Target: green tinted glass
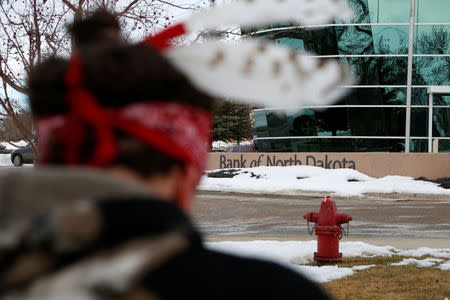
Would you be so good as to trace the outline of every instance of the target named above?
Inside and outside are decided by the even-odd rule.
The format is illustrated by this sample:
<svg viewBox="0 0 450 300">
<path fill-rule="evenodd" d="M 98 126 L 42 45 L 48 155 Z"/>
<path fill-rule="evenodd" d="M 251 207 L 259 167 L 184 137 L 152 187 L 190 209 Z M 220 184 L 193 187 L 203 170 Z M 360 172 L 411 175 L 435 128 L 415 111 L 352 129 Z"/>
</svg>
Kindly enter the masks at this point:
<svg viewBox="0 0 450 300">
<path fill-rule="evenodd" d="M 355 12 L 355 17 L 349 22 L 354 23 L 409 23 L 410 0 L 348 0 Z M 348 20 L 336 20 L 336 23 L 348 23 Z"/>
<path fill-rule="evenodd" d="M 411 139 L 410 142 L 410 152 L 428 152 L 428 140 L 424 139 Z"/>
<path fill-rule="evenodd" d="M 415 18 L 416 22 L 425 23 L 443 23 L 447 22 L 450 23 L 450 0 L 416 0 L 416 5 Z M 397 2 L 395 1 L 391 0 L 393 2 Z"/>
<path fill-rule="evenodd" d="M 420 54 L 450 54 L 450 25 L 416 25 L 414 32 L 414 49 L 415 53 Z M 450 61 L 450 56 L 448 58 Z"/>
<path fill-rule="evenodd" d="M 438 137 L 450 137 L 450 108 L 434 108 L 433 113 L 433 136 Z"/>
<path fill-rule="evenodd" d="M 413 85 L 450 85 L 450 57 L 414 57 L 413 62 Z"/>
<path fill-rule="evenodd" d="M 406 96 L 407 88 L 353 88 L 350 92 L 345 98 L 345 104 L 350 105 L 406 105 Z"/>
<path fill-rule="evenodd" d="M 427 137 L 428 135 L 428 109 L 426 108 L 412 108 L 411 111 L 411 128 L 410 135 L 414 137 Z"/>
<path fill-rule="evenodd" d="M 438 152 L 449 153 L 450 153 L 450 140 L 439 140 L 438 143 Z"/>
<path fill-rule="evenodd" d="M 405 128 L 405 108 L 379 108 L 375 107 L 367 108 L 344 108 L 337 107 L 324 110 L 318 110 L 306 109 L 295 112 L 270 111 L 266 111 L 267 126 L 261 119 L 256 122 L 256 132 L 258 137 L 279 137 L 302 136 L 404 136 Z M 420 118 L 413 116 L 418 128 L 426 128 L 426 119 L 422 122 Z M 262 118 L 262 115 L 258 113 L 258 119 Z"/>
<path fill-rule="evenodd" d="M 257 140 L 258 150 L 260 152 L 404 152 L 404 139 L 353 139 L 342 139 L 323 138 L 319 139 L 284 139 L 262 140 Z M 308 165 L 314 165 L 314 160 L 309 160 Z M 316 166 L 321 166 L 316 159 Z"/>
<path fill-rule="evenodd" d="M 439 106 L 440 105 L 446 106 L 450 106 L 450 95 L 444 95 L 434 94 L 433 97 L 433 105 Z"/>
<path fill-rule="evenodd" d="M 407 71 L 408 57 L 402 57 L 347 57 L 341 59 L 342 62 L 350 64 L 357 80 L 359 85 L 407 85 Z"/>
</svg>

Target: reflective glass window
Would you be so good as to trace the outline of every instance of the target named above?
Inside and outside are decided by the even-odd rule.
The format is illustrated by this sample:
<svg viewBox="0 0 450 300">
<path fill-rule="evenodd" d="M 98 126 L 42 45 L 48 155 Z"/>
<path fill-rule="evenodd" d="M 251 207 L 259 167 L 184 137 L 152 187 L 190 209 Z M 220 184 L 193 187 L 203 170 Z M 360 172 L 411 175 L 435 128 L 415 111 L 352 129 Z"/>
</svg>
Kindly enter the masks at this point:
<svg viewBox="0 0 450 300">
<path fill-rule="evenodd" d="M 410 152 L 428 152 L 428 140 L 424 139 L 410 139 Z"/>
<path fill-rule="evenodd" d="M 450 58 L 450 25 L 416 25 L 414 32 L 414 49 L 415 53 L 420 54 L 449 54 L 449 60 Z"/>
<path fill-rule="evenodd" d="M 450 137 L 450 108 L 434 108 L 433 113 L 433 136 L 440 137 Z"/>
<path fill-rule="evenodd" d="M 405 132 L 405 108 L 349 108 L 348 112 L 350 123 L 351 134 L 354 136 L 404 136 Z"/>
<path fill-rule="evenodd" d="M 356 78 L 359 85 L 407 85 L 407 57 L 371 57 L 353 58 L 347 57 L 340 60 L 343 62 L 350 63 Z"/>
<path fill-rule="evenodd" d="M 355 142 L 357 146 L 355 151 L 362 152 L 404 152 L 405 143 L 404 145 L 404 139 L 355 139 L 354 144 Z"/>
<path fill-rule="evenodd" d="M 409 23 L 410 15 L 410 6 L 411 0 L 369 0 L 369 1 L 378 3 L 378 14 L 377 23 Z"/>
<path fill-rule="evenodd" d="M 258 37 L 273 40 L 278 44 L 282 44 L 283 45 L 299 51 L 307 51 L 319 55 L 335 55 L 339 54 L 338 45 L 336 38 L 336 33 L 334 27 L 326 27 L 328 28 L 314 30 L 310 29 L 302 29 L 298 28 L 294 29 L 282 29 L 265 33 L 258 34 Z"/>
<path fill-rule="evenodd" d="M 439 140 L 438 145 L 438 152 L 450 153 L 450 140 Z"/>
<path fill-rule="evenodd" d="M 415 16 L 416 22 L 427 23 L 443 23 L 450 22 L 450 1 L 446 0 L 416 0 L 416 9 Z M 395 1 L 390 0 L 394 3 Z"/>
<path fill-rule="evenodd" d="M 387 25 L 373 26 L 341 26 L 335 27 L 336 33 L 336 38 L 338 42 L 339 50 L 339 54 L 345 55 L 358 54 L 405 54 L 408 52 L 409 26 L 393 25 L 385 26 Z"/>
<path fill-rule="evenodd" d="M 406 96 L 407 88 L 353 88 L 349 93 L 344 99 L 345 104 L 350 105 L 406 105 Z"/>
<path fill-rule="evenodd" d="M 404 136 L 405 130 L 405 108 L 379 108 L 375 107 L 367 108 L 343 108 L 337 107 L 324 110 L 305 109 L 295 112 L 266 111 L 267 125 L 267 131 L 256 128 L 257 137 L 278 137 L 301 136 Z M 427 124 L 425 118 L 423 122 L 420 116 L 427 114 L 418 108 L 417 115 L 413 114 L 413 121 L 416 120 L 418 128 L 423 128 Z M 262 131 L 263 135 L 258 133 Z"/>
<path fill-rule="evenodd" d="M 275 139 L 273 140 L 256 140 L 258 151 L 259 152 L 292 152 L 291 140 L 279 139 L 280 140 Z"/>
<path fill-rule="evenodd" d="M 262 137 L 268 137 L 269 135 L 267 122 L 266 115 L 266 111 L 262 110 L 255 110 L 254 112 L 253 110 L 253 114 L 255 125 L 255 132 L 257 136 Z"/>
<path fill-rule="evenodd" d="M 283 37 L 275 39 L 275 43 L 283 45 L 298 51 L 301 52 L 305 51 L 305 46 L 304 41 L 305 40 L 294 37 Z"/>
<path fill-rule="evenodd" d="M 404 152 L 404 139 L 349 139 L 342 139 L 322 138 L 320 139 L 284 139 L 262 140 L 257 140 L 258 147 L 258 151 L 263 152 Z M 314 161 L 310 163 L 314 165 Z"/>
<path fill-rule="evenodd" d="M 410 135 L 414 137 L 428 137 L 428 109 L 426 108 L 412 108 L 411 111 L 411 128 Z"/>
<path fill-rule="evenodd" d="M 384 26 L 372 26 L 372 33 L 374 45 L 375 53 L 378 54 L 407 54 L 408 52 L 409 30 L 409 26 L 388 25 L 388 26 L 382 25 Z"/>
<path fill-rule="evenodd" d="M 411 103 L 413 105 L 428 105 L 429 103 L 428 93 L 426 88 L 412 88 Z"/>
<path fill-rule="evenodd" d="M 412 100 L 411 98 L 412 105 L 429 105 L 429 95 L 427 89 L 428 88 L 412 88 Z M 433 97 L 433 105 L 436 106 L 446 106 L 450 105 L 450 95 L 434 94 Z"/>
<path fill-rule="evenodd" d="M 410 0 L 348 0 L 355 12 L 355 18 L 350 22 L 355 23 L 409 23 Z M 347 20 L 337 20 L 336 23 L 347 23 Z"/>
<path fill-rule="evenodd" d="M 413 85 L 450 85 L 450 57 L 413 57 Z"/>
<path fill-rule="evenodd" d="M 407 54 L 408 50 L 409 26 L 396 25 L 384 26 L 344 26 L 328 27 L 320 29 L 294 28 L 286 29 L 280 28 L 274 31 L 266 32 L 257 35 L 257 37 L 273 40 L 277 43 L 281 44 L 299 51 L 307 51 L 319 55 L 335 55 L 339 54 L 343 55 L 380 54 Z"/>
<path fill-rule="evenodd" d="M 281 110 L 276 110 L 278 111 L 266 111 L 266 116 L 269 136 L 289 136 L 290 134 L 286 112 Z"/>
<path fill-rule="evenodd" d="M 434 94 L 433 97 L 433 105 L 435 105 L 440 106 L 438 105 L 449 106 L 450 104 L 450 95 L 444 95 Z"/>
</svg>

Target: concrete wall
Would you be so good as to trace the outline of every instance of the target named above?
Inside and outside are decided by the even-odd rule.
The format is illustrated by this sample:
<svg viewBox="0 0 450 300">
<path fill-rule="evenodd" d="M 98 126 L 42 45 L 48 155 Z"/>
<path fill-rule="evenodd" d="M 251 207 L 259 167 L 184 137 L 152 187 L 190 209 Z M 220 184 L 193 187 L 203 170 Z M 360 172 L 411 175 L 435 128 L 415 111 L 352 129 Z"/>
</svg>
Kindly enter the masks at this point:
<svg viewBox="0 0 450 300">
<path fill-rule="evenodd" d="M 379 178 L 388 175 L 398 175 L 414 177 L 424 176 L 430 178 L 450 177 L 450 154 L 444 153 L 346 153 L 209 153 L 207 169 L 234 168 L 246 168 L 260 166 L 279 166 L 306 165 L 317 166 L 327 168 L 352 168 L 370 176 Z"/>
</svg>

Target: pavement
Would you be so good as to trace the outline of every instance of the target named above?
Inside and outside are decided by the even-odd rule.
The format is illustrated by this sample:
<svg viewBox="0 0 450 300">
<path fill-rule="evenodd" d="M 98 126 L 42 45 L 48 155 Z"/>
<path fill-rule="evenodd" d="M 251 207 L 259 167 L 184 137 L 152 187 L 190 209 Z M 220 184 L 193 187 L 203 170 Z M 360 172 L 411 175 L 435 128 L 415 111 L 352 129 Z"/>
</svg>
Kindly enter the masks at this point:
<svg viewBox="0 0 450 300">
<path fill-rule="evenodd" d="M 198 192 L 194 202 L 194 208 L 192 213 L 194 221 L 206 237 L 206 241 L 215 241 L 276 240 L 280 241 L 293 240 L 306 241 L 316 239 L 307 233 L 307 228 L 303 215 L 310 211 L 318 211 L 324 195 L 304 192 L 296 196 L 285 196 L 246 194 L 214 192 Z M 332 196 L 336 203 L 338 211 L 350 214 L 354 220 L 350 223 L 349 234 L 340 241 L 360 241 L 375 245 L 385 246 L 389 245 L 403 249 L 412 249 L 421 247 L 440 248 L 450 248 L 450 197 L 437 195 L 377 194 L 370 194 L 363 197 L 342 197 Z"/>
</svg>

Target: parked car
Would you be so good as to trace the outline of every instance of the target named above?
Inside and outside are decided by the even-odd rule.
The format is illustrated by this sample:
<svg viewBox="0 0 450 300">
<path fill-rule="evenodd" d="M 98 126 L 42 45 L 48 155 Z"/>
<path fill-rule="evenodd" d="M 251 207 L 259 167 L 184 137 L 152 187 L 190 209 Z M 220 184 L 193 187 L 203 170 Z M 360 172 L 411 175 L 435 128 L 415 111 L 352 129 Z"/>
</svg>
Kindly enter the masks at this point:
<svg viewBox="0 0 450 300">
<path fill-rule="evenodd" d="M 25 147 L 16 149 L 11 154 L 11 160 L 15 167 L 16 166 L 21 166 L 25 163 L 26 164 L 30 164 L 34 163 L 34 154 L 30 145 Z"/>
<path fill-rule="evenodd" d="M 235 145 L 237 146 L 233 146 L 227 149 L 225 152 L 229 153 L 244 152 L 255 152 L 253 145 Z"/>
</svg>

